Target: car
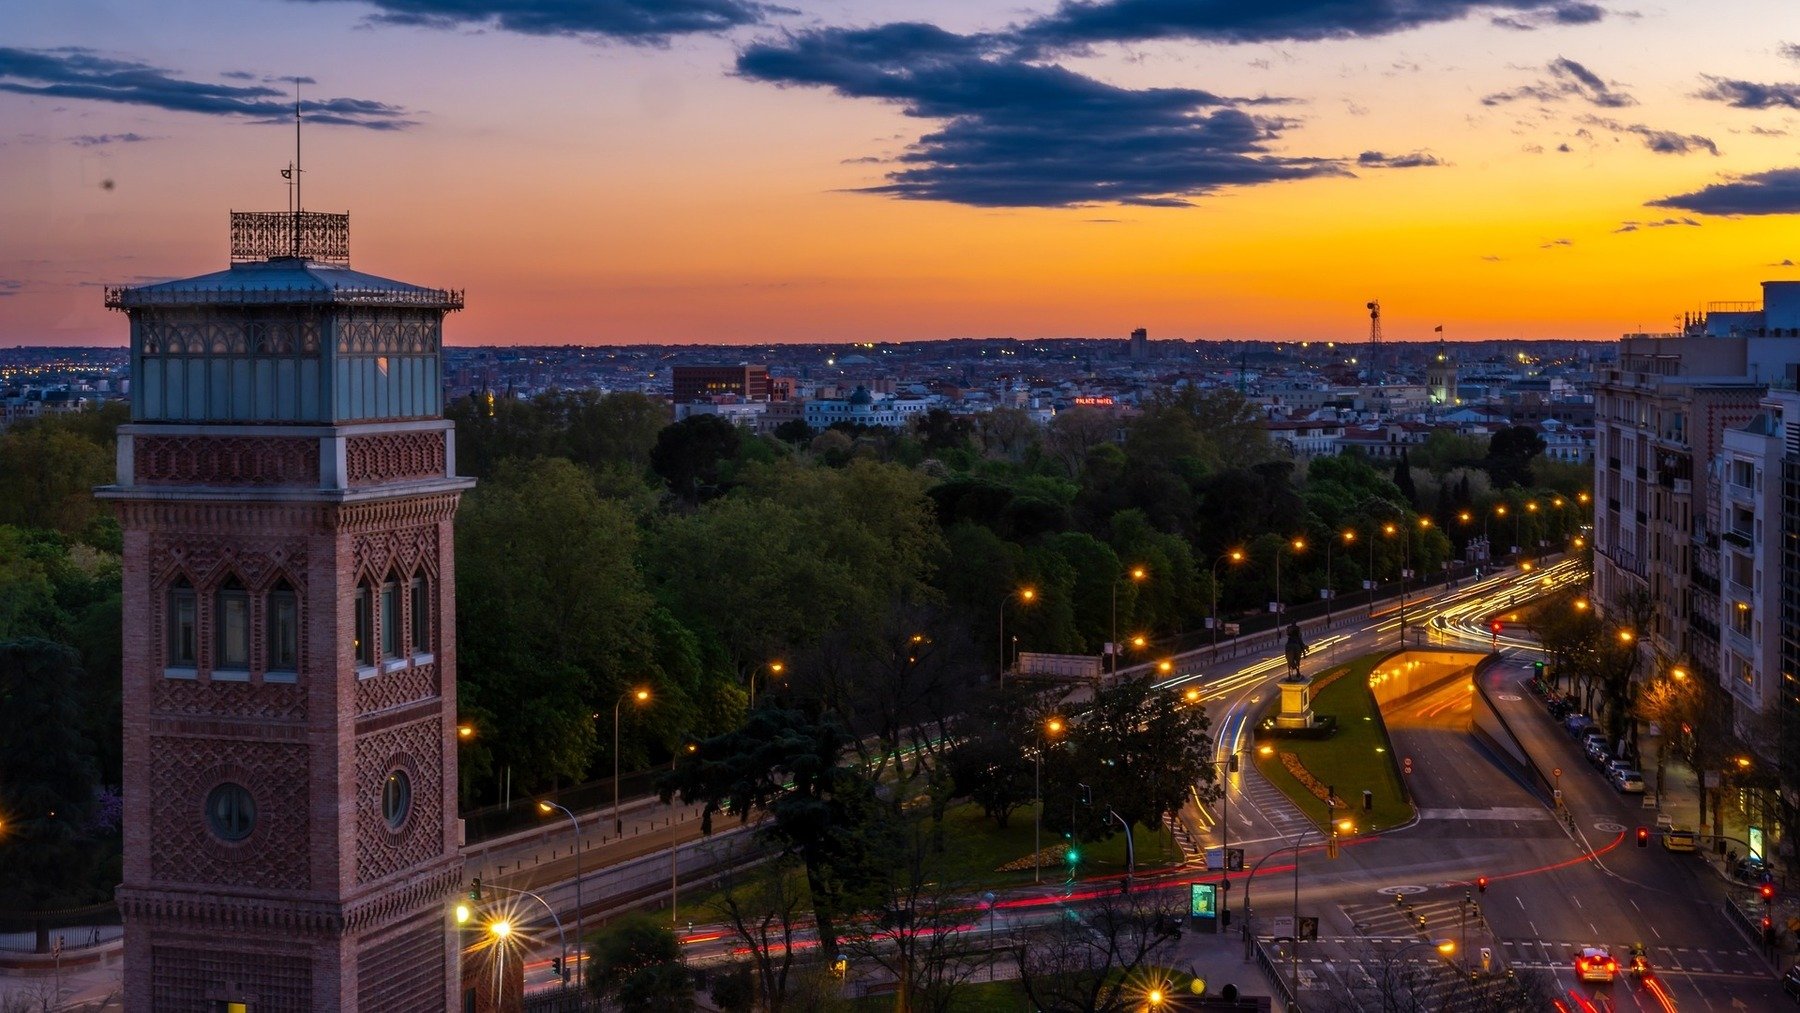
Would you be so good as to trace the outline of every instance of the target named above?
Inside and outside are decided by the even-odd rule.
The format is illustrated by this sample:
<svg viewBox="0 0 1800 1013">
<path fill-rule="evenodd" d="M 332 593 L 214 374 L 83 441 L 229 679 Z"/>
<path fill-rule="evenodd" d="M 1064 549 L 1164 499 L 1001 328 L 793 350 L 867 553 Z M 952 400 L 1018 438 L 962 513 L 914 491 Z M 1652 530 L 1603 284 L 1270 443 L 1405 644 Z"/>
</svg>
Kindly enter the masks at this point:
<svg viewBox="0 0 1800 1013">
<path fill-rule="evenodd" d="M 1590 762 L 1596 766 L 1604 766 L 1611 756 L 1604 739 L 1588 739 L 1585 744 L 1585 752 Z"/>
<path fill-rule="evenodd" d="M 1580 980 L 1586 982 L 1613 982 L 1617 971 L 1617 963 L 1606 949 L 1599 947 L 1587 947 L 1582 949 L 1575 959 L 1575 967 Z"/>
<path fill-rule="evenodd" d="M 1622 759 L 1610 758 L 1601 766 L 1609 781 L 1616 780 L 1619 774 L 1623 771 L 1634 769 L 1631 763 Z"/>
<path fill-rule="evenodd" d="M 1746 882 L 1761 882 L 1768 874 L 1767 868 L 1762 859 L 1754 856 L 1746 856 L 1737 860 L 1731 873 L 1735 879 Z"/>
<path fill-rule="evenodd" d="M 1662 831 L 1661 837 L 1663 846 L 1668 852 L 1695 852 L 1697 848 L 1697 835 L 1694 831 L 1672 825 Z"/>
<path fill-rule="evenodd" d="M 1785 993 L 1800 1003 L 1800 962 L 1788 968 L 1782 979 L 1782 986 Z"/>
<path fill-rule="evenodd" d="M 1578 739 L 1582 738 L 1587 730 L 1593 726 L 1593 720 L 1585 714 L 1573 713 L 1564 719 L 1565 727 L 1572 736 Z"/>
<path fill-rule="evenodd" d="M 1614 776 L 1613 783 L 1617 790 L 1625 794 L 1644 794 L 1646 787 L 1641 772 L 1633 769 L 1627 769 L 1619 772 Z"/>
</svg>

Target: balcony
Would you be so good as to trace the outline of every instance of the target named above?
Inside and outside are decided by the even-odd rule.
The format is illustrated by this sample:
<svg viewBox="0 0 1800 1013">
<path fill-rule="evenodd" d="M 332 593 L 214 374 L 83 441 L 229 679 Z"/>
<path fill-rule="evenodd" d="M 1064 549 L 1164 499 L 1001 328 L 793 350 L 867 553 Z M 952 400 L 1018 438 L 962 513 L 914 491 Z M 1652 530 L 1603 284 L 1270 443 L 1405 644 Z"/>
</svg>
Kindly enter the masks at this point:
<svg viewBox="0 0 1800 1013">
<path fill-rule="evenodd" d="M 1752 548 L 1754 543 L 1753 533 L 1747 529 L 1733 528 L 1723 533 L 1722 540 L 1733 545 L 1747 549 Z"/>
</svg>

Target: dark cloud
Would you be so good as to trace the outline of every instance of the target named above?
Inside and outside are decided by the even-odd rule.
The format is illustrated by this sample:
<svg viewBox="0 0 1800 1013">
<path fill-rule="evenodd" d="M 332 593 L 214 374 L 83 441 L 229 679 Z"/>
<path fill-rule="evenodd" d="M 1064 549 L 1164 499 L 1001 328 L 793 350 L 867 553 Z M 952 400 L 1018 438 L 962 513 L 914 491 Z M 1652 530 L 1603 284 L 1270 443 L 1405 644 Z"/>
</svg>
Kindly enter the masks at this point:
<svg viewBox="0 0 1800 1013">
<path fill-rule="evenodd" d="M 1565 57 L 1558 57 L 1546 67 L 1552 78 L 1508 91 L 1487 95 L 1481 100 L 1483 104 L 1491 106 L 1521 100 L 1533 100 L 1543 102 L 1556 102 L 1571 97 L 1581 99 L 1601 108 L 1619 108 L 1637 104 L 1635 98 L 1626 93 L 1614 90 L 1613 86 L 1583 65 Z"/>
<path fill-rule="evenodd" d="M 1742 176 L 1709 185 L 1691 193 L 1674 195 L 1648 202 L 1649 206 L 1673 208 L 1711 215 L 1748 215 L 1800 213 L 1800 167 L 1774 169 Z"/>
<path fill-rule="evenodd" d="M 1530 22 L 1579 24 L 1598 19 L 1604 12 L 1590 4 L 1565 0 L 1263 0 L 1259 2 L 1228 0 L 1065 0 L 1053 13 L 1023 25 L 1018 34 L 1027 46 L 1052 49 L 1076 48 L 1098 43 L 1161 40 L 1236 43 L 1364 38 L 1388 35 L 1429 25 L 1457 21 L 1479 12 L 1514 17 Z"/>
<path fill-rule="evenodd" d="M 1497 26 L 1518 31 L 1533 31 L 1540 28 L 1549 27 L 1592 24 L 1603 19 L 1606 12 L 1597 5 L 1577 2 L 1560 4 L 1545 10 L 1521 14 L 1498 15 L 1491 18 L 1491 23 Z"/>
<path fill-rule="evenodd" d="M 116 134 L 82 135 L 71 138 L 71 143 L 78 147 L 95 147 L 108 145 L 116 143 L 133 143 L 149 141 L 155 138 L 130 132 Z"/>
<path fill-rule="evenodd" d="M 1280 157 L 1267 149 L 1294 121 L 1252 114 L 1242 107 L 1275 104 L 1283 100 L 1234 98 L 1186 88 L 1125 89 L 1056 66 L 1027 61 L 1004 37 L 955 34 L 928 24 L 899 23 L 864 29 L 821 29 L 747 47 L 736 62 L 739 75 L 770 83 L 828 88 L 844 96 L 892 102 L 910 116 L 944 121 L 900 155 L 887 183 L 868 190 L 904 198 L 994 207 L 1061 207 L 1101 203 L 1173 207 L 1222 188 L 1347 173 L 1339 159 Z"/>
<path fill-rule="evenodd" d="M 1572 148 L 1566 142 L 1558 145 L 1556 149 L 1558 153 L 1572 153 Z"/>
<path fill-rule="evenodd" d="M 1779 52 L 1782 56 L 1791 60 L 1800 61 L 1800 44 L 1792 43 L 1782 43 L 1779 47 Z"/>
<path fill-rule="evenodd" d="M 1359 166 L 1375 168 L 1400 168 L 1433 167 L 1445 164 L 1436 156 L 1424 151 L 1415 151 L 1407 154 L 1387 155 L 1379 151 L 1363 151 L 1356 160 Z"/>
<path fill-rule="evenodd" d="M 1488 254 L 1490 255 L 1484 255 L 1480 258 L 1486 262 L 1501 262 L 1505 259 L 1498 255 Z"/>
<path fill-rule="evenodd" d="M 1792 268 L 1796 266 L 1795 260 L 1790 259 L 1785 259 L 1766 266 L 1781 268 Z"/>
<path fill-rule="evenodd" d="M 1695 97 L 1721 102 L 1737 108 L 1752 109 L 1787 108 L 1800 110 L 1800 83 L 1773 83 L 1767 84 L 1702 75 L 1708 86 L 1695 93 Z"/>
<path fill-rule="evenodd" d="M 249 71 L 224 71 L 219 75 L 224 78 L 235 80 L 256 80 L 259 76 Z"/>
<path fill-rule="evenodd" d="M 23 282 L 17 280 L 11 279 L 0 278 L 0 298 L 9 297 L 14 295 L 23 289 Z"/>
<path fill-rule="evenodd" d="M 1655 129 L 1642 124 L 1629 124 L 1592 115 L 1579 117 L 1579 122 L 1608 131 L 1616 135 L 1634 135 L 1640 138 L 1648 149 L 1656 153 L 1669 154 L 1687 154 L 1695 151 L 1704 150 L 1716 156 L 1720 153 L 1714 141 L 1701 135 L 1684 135 L 1671 131 Z"/>
<path fill-rule="evenodd" d="M 787 11 L 755 0 L 364 0 L 377 8 L 372 20 L 381 24 L 448 29 L 493 29 L 527 35 L 602 38 L 637 44 L 662 44 L 677 36 L 716 33 L 761 22 L 768 14 Z M 316 3 L 340 0 L 302 0 Z"/>
<path fill-rule="evenodd" d="M 34 50 L 0 47 L 0 90 L 32 96 L 101 101 L 212 115 L 235 116 L 268 121 L 292 120 L 293 102 L 282 90 L 264 84 L 248 85 L 215 84 L 182 79 L 163 69 L 137 62 L 100 56 L 88 49 L 69 47 L 47 50 Z M 401 107 L 364 99 L 334 98 L 303 102 L 308 121 L 384 130 L 404 129 L 416 124 Z"/>
<path fill-rule="evenodd" d="M 1613 230 L 1614 233 L 1625 233 L 1637 231 L 1643 228 L 1659 228 L 1677 226 L 1699 227 L 1701 223 L 1691 218 L 1685 217 L 1681 218 L 1667 218 L 1657 221 L 1627 221 L 1622 223 L 1620 227 Z"/>
<path fill-rule="evenodd" d="M 1788 136 L 1788 131 L 1776 128 L 1769 128 L 1758 125 L 1752 125 L 1747 132 L 1754 135 L 1777 137 L 1783 137 Z"/>
<path fill-rule="evenodd" d="M 1573 245 L 1573 240 L 1566 238 L 1558 238 L 1544 243 L 1540 245 L 1540 249 L 1552 249 L 1558 247 L 1568 247 Z"/>
</svg>

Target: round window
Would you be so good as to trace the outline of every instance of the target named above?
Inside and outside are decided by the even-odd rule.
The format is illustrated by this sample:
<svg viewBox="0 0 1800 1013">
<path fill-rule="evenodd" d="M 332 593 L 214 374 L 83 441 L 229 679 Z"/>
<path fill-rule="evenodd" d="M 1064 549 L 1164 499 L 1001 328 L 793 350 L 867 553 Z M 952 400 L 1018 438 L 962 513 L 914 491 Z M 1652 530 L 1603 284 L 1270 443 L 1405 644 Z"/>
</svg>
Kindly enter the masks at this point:
<svg viewBox="0 0 1800 1013">
<path fill-rule="evenodd" d="M 405 821 L 410 811 L 410 779 L 403 769 L 395 769 L 389 774 L 384 785 L 382 799 L 382 813 L 389 827 L 397 830 Z"/>
<path fill-rule="evenodd" d="M 241 841 L 251 835 L 255 822 L 255 805 L 252 797 L 246 788 L 236 783 L 226 782 L 218 785 L 209 793 L 205 805 L 207 821 L 213 833 L 223 840 L 231 842 Z"/>
</svg>

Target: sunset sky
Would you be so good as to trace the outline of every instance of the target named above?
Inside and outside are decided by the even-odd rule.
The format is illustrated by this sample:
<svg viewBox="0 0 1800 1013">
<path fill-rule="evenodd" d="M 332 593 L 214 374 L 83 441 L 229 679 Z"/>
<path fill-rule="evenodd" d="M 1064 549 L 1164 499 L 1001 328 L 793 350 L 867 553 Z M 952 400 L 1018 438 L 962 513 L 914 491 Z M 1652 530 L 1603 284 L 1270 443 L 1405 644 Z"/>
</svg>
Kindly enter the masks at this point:
<svg viewBox="0 0 1800 1013">
<path fill-rule="evenodd" d="M 305 206 L 350 213 L 352 265 L 378 275 L 467 290 L 467 309 L 449 324 L 455 344 L 714 343 L 901 340 L 977 336 L 1121 336 L 1142 325 L 1156 338 L 1357 339 L 1366 333 L 1365 301 L 1380 298 L 1389 340 L 1531 337 L 1614 338 L 1622 331 L 1659 330 L 1710 300 L 1756 300 L 1759 281 L 1800 277 L 1800 19 L 1791 0 L 1495 0 L 1009 0 L 522 0 L 9 0 L 0 39 L 0 344 L 124 344 L 125 319 L 102 309 L 100 286 L 200 274 L 226 265 L 228 210 L 282 210 L 288 195 L 278 171 L 292 159 L 292 77 L 303 77 Z"/>
</svg>

